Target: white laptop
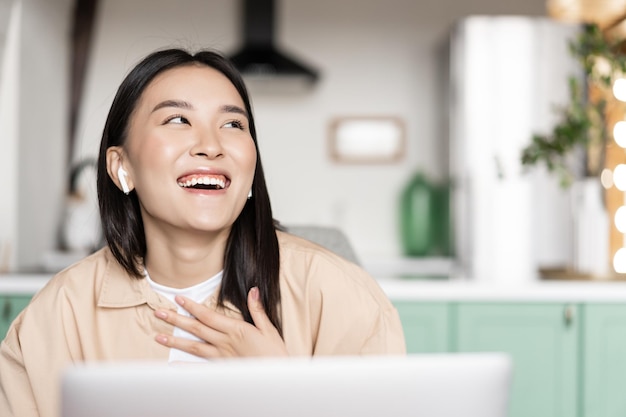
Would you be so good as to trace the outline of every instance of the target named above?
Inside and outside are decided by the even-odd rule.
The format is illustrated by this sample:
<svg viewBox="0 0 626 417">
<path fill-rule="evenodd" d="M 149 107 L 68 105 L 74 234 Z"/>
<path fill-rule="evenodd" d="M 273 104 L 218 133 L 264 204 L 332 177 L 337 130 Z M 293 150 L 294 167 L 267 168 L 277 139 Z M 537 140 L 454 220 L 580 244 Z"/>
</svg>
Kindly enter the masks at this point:
<svg viewBox="0 0 626 417">
<path fill-rule="evenodd" d="M 506 417 L 512 369 L 510 358 L 504 354 L 427 354 L 400 356 L 331 357 L 274 359 L 232 359 L 216 361 L 208 364 L 170 365 L 147 363 L 86 364 L 67 369 L 62 378 L 62 417 L 251 417 Z"/>
</svg>

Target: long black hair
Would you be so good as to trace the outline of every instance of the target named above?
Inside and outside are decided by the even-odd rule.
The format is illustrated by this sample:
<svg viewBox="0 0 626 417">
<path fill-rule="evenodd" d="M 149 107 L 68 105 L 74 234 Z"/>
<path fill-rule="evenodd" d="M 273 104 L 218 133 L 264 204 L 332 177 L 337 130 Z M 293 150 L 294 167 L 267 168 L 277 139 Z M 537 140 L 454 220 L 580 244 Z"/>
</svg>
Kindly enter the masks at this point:
<svg viewBox="0 0 626 417">
<path fill-rule="evenodd" d="M 127 197 L 119 190 L 107 173 L 106 153 L 109 147 L 123 145 L 127 137 L 130 119 L 144 90 L 157 75 L 170 69 L 191 65 L 205 65 L 218 71 L 227 77 L 237 90 L 243 101 L 248 114 L 250 131 L 257 153 L 256 166 L 252 187 L 252 197 L 247 202 L 232 227 L 226 245 L 223 277 L 218 303 L 223 306 L 226 300 L 239 309 L 247 322 L 253 323 L 247 304 L 247 293 L 254 285 L 259 288 L 260 297 L 269 318 L 282 334 L 279 312 L 280 295 L 279 280 L 279 252 L 276 231 L 258 147 L 252 110 L 247 90 L 240 74 L 228 60 L 218 53 L 211 51 L 201 51 L 193 54 L 181 49 L 168 49 L 155 52 L 147 56 L 132 69 L 120 85 L 110 109 L 102 135 L 98 163 L 97 186 L 101 219 L 104 237 L 114 257 L 130 275 L 139 278 L 143 277 L 143 259 L 146 254 L 146 241 L 137 194 L 133 191 Z"/>
</svg>

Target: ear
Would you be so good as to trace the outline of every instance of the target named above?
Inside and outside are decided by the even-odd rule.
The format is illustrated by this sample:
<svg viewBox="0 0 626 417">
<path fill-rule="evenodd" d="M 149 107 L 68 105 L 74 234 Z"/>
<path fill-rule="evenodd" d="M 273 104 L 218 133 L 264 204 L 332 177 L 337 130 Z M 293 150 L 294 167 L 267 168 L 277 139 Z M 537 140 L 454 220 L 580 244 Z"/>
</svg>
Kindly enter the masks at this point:
<svg viewBox="0 0 626 417">
<path fill-rule="evenodd" d="M 120 179 L 118 175 L 120 167 L 128 172 L 128 168 L 123 164 L 124 158 L 124 154 L 122 148 L 118 146 L 108 147 L 106 154 L 107 172 L 109 176 L 119 189 L 125 192 L 122 186 Z M 125 179 L 129 190 L 134 190 L 134 185 L 131 175 L 127 175 Z"/>
</svg>

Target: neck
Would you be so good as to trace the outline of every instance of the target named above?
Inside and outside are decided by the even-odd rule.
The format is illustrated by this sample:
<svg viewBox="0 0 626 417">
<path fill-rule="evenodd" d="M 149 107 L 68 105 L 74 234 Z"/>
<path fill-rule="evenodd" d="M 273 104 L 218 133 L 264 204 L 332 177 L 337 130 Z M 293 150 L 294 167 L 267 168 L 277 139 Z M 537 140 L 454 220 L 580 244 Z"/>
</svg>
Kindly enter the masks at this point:
<svg viewBox="0 0 626 417">
<path fill-rule="evenodd" d="M 152 280 L 162 285 L 174 288 L 187 288 L 204 281 L 223 270 L 225 249 L 230 229 L 214 233 L 207 232 L 183 233 L 166 233 L 146 229 L 146 241 L 147 249 L 144 264 Z"/>
</svg>

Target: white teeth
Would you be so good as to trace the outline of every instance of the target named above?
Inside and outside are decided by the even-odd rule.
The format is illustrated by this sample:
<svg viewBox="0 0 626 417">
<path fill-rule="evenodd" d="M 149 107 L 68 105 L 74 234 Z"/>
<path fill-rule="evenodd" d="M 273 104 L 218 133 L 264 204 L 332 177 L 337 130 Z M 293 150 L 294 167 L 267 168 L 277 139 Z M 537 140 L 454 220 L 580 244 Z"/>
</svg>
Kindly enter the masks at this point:
<svg viewBox="0 0 626 417">
<path fill-rule="evenodd" d="M 225 188 L 225 180 L 220 178 L 210 177 L 195 177 L 191 179 L 184 182 L 180 181 L 178 183 L 179 186 L 184 187 L 192 187 L 197 184 L 206 185 L 210 185 L 219 186 L 219 188 Z"/>
</svg>

